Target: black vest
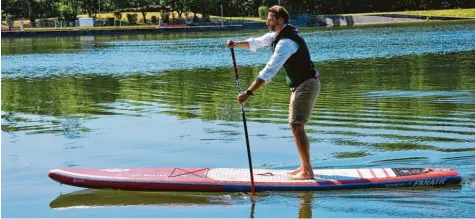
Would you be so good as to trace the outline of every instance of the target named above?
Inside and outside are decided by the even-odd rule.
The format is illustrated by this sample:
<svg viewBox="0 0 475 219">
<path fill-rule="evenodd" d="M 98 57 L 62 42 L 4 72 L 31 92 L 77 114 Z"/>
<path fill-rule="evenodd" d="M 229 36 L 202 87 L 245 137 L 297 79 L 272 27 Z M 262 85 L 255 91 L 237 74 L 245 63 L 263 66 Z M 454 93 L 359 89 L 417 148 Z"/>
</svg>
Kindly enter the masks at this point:
<svg viewBox="0 0 475 219">
<path fill-rule="evenodd" d="M 297 43 L 299 47 L 297 51 L 288 58 L 284 64 L 284 68 L 286 76 L 286 82 L 287 86 L 292 87 L 296 87 L 305 81 L 315 76 L 316 72 L 313 62 L 311 60 L 309 51 L 307 46 L 305 42 L 302 37 L 298 34 L 298 30 L 292 25 L 288 24 L 282 30 L 276 37 L 272 44 L 273 52 L 275 52 L 275 48 L 278 42 L 282 39 L 288 39 L 292 40 Z"/>
</svg>

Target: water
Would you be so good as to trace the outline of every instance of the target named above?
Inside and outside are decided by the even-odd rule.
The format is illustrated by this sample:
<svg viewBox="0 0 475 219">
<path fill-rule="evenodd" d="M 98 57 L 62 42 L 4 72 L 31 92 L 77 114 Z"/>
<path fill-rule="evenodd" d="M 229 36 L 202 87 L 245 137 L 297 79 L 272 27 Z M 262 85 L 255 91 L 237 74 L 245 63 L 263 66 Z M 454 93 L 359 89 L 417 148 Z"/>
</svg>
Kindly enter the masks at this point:
<svg viewBox="0 0 475 219">
<path fill-rule="evenodd" d="M 312 51 L 312 58 L 321 74 L 322 89 L 310 122 L 306 127 L 311 141 L 311 160 L 315 168 L 398 167 L 441 167 L 454 168 L 464 177 L 460 186 L 416 189 L 386 189 L 318 192 L 271 192 L 259 194 L 255 206 L 251 204 L 249 195 L 224 193 L 124 192 L 89 190 L 59 185 L 46 176 L 50 169 L 61 167 L 118 168 L 145 167 L 214 167 L 247 168 L 247 155 L 239 105 L 235 102 L 237 93 L 229 51 L 222 46 L 227 38 L 243 39 L 263 33 L 259 31 L 157 36 L 153 35 L 97 37 L 2 39 L 2 216 L 7 217 L 470 217 L 474 214 L 475 176 L 475 80 L 475 27 L 472 23 L 354 28 L 305 29 L 303 34 Z M 282 72 L 246 103 L 248 124 L 254 167 L 288 169 L 298 167 L 298 157 L 287 121 L 289 95 Z M 245 88 L 251 83 L 270 55 L 269 48 L 253 53 L 236 49 L 241 81 Z"/>
<path fill-rule="evenodd" d="M 2 39 L 2 55 L 10 55 L 2 58 L 2 77 L 43 77 L 47 75 L 82 74 L 111 74 L 115 75 L 144 74 L 156 74 L 165 70 L 176 69 L 184 69 L 193 70 L 199 68 L 229 67 L 231 58 L 228 50 L 223 46 L 228 39 L 244 40 L 250 37 L 262 35 L 266 30 L 257 31 L 178 35 L 174 34 L 166 35 L 106 36 L 96 37 L 92 36 L 48 38 Z M 372 58 L 431 53 L 440 54 L 471 50 L 475 47 L 475 21 L 450 24 L 445 23 L 420 26 L 392 26 L 376 28 L 302 28 L 303 34 L 308 44 L 313 61 L 319 61 Z M 269 59 L 272 50 L 268 47 L 255 53 L 238 49 L 236 55 L 238 64 L 244 66 L 261 65 Z"/>
</svg>

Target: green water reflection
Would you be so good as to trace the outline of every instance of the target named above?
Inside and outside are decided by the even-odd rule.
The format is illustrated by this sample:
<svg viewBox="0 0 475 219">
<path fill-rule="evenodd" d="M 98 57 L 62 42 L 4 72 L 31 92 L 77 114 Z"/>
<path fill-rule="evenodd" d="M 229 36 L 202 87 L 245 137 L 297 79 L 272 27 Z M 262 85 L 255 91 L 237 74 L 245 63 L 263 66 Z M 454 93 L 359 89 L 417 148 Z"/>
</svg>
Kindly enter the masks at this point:
<svg viewBox="0 0 475 219">
<path fill-rule="evenodd" d="M 315 64 L 321 73 L 322 91 L 308 126 L 309 132 L 342 135 L 350 138 L 337 138 L 331 140 L 342 145 L 368 147 L 379 150 L 437 150 L 442 152 L 475 151 L 470 145 L 474 141 L 475 129 L 474 119 L 475 111 L 475 80 L 475 51 L 446 54 L 434 54 L 415 56 L 322 62 Z M 80 137 L 80 133 L 91 131 L 81 125 L 81 120 L 98 118 L 110 115 L 139 116 L 161 113 L 184 119 L 198 118 L 204 120 L 241 121 L 240 109 L 235 100 L 237 92 L 232 68 L 213 68 L 215 69 L 170 70 L 155 74 L 139 74 L 123 76 L 107 75 L 70 75 L 35 78 L 16 77 L 2 79 L 2 131 L 9 132 L 24 131 L 31 134 L 71 132 Z M 248 120 L 264 123 L 287 124 L 289 89 L 284 86 L 283 74 L 279 73 L 275 79 L 252 97 L 246 105 Z M 253 81 L 261 67 L 239 67 L 242 86 L 246 87 Z M 371 151 L 336 154 L 339 158 L 367 156 Z M 361 137 L 375 137 L 386 140 L 373 142 L 361 140 Z M 444 142 L 461 146 L 446 148 L 441 148 L 439 144 Z M 231 132 L 222 135 L 239 135 Z"/>
</svg>

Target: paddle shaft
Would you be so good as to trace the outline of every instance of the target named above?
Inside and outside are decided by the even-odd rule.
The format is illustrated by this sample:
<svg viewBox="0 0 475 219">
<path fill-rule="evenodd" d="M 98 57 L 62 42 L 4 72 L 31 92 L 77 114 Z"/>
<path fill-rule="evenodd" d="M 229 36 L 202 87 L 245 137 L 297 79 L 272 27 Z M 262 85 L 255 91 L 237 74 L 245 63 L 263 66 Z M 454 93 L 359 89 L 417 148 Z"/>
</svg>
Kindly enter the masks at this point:
<svg viewBox="0 0 475 219">
<path fill-rule="evenodd" d="M 255 193 L 255 190 L 253 172 L 251 155 L 250 148 L 248 133 L 247 128 L 246 119 L 245 115 L 244 104 L 241 104 L 241 107 L 243 120 L 247 149 L 248 160 L 250 169 L 251 189 L 252 194 L 254 197 Z M 231 51 L 234 68 L 235 76 L 239 95 L 240 94 L 242 93 L 238 71 L 235 56 L 234 49 L 230 48 Z"/>
</svg>

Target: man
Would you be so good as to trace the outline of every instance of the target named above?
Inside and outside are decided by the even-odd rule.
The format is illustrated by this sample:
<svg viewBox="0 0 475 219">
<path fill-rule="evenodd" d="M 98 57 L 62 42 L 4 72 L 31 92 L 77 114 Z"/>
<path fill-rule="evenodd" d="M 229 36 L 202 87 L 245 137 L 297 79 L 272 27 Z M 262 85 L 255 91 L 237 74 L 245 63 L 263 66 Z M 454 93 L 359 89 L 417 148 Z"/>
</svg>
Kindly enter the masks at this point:
<svg viewBox="0 0 475 219">
<path fill-rule="evenodd" d="M 310 145 L 304 129 L 304 125 L 310 118 L 313 107 L 320 92 L 320 85 L 319 74 L 315 69 L 306 44 L 303 39 L 299 36 L 296 28 L 288 24 L 289 15 L 285 8 L 278 6 L 269 7 L 266 24 L 271 32 L 257 38 L 253 38 L 243 41 L 236 41 L 228 40 L 227 44 L 227 48 L 238 47 L 248 48 L 252 51 L 265 46 L 272 46 L 273 50 L 272 56 L 262 71 L 260 71 L 258 77 L 247 90 L 246 92 L 239 95 L 237 99 L 240 104 L 244 103 L 247 99 L 266 83 L 270 82 L 272 77 L 274 77 L 280 68 L 284 65 L 287 86 L 291 88 L 291 95 L 289 107 L 289 122 L 297 147 L 300 157 L 301 162 L 300 167 L 290 173 L 292 179 L 302 180 L 309 179 L 313 179 L 314 175 L 310 161 Z"/>
</svg>

